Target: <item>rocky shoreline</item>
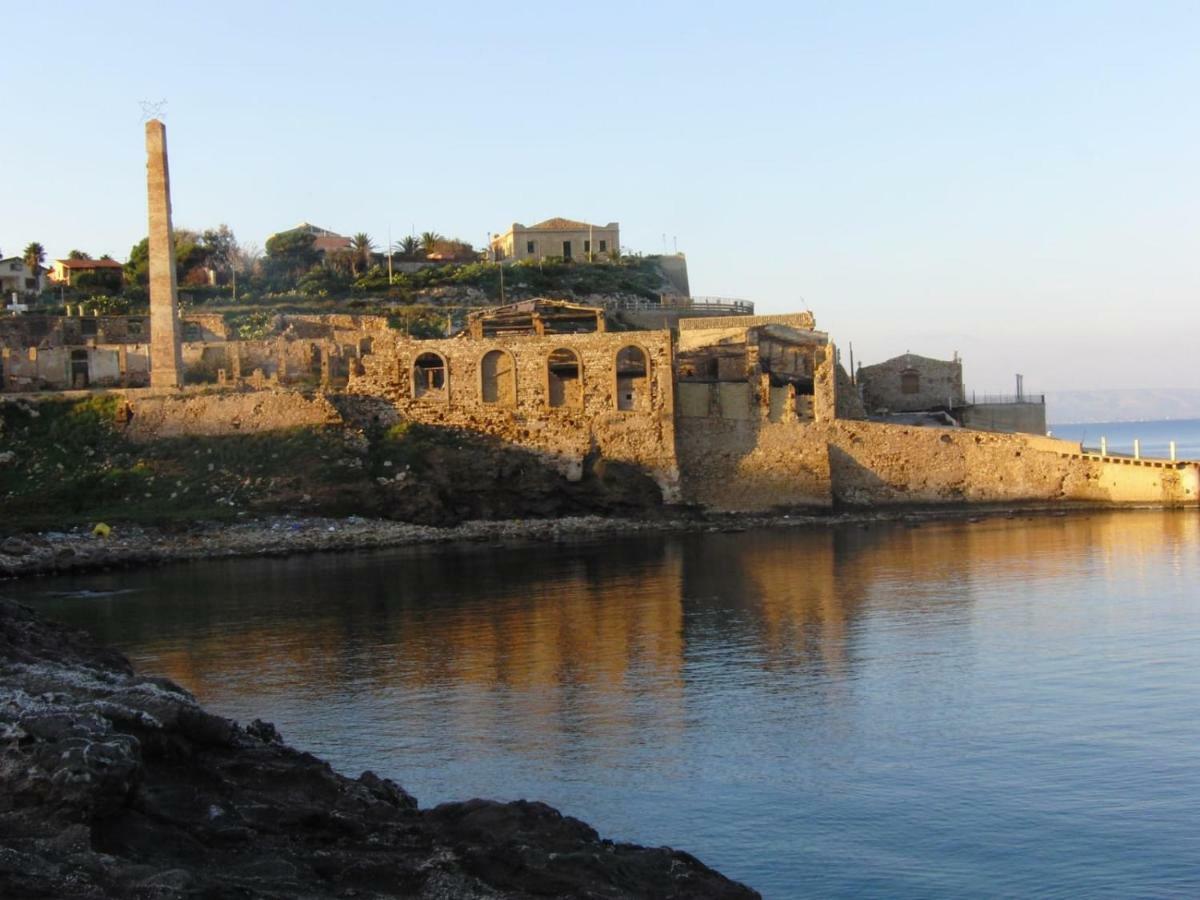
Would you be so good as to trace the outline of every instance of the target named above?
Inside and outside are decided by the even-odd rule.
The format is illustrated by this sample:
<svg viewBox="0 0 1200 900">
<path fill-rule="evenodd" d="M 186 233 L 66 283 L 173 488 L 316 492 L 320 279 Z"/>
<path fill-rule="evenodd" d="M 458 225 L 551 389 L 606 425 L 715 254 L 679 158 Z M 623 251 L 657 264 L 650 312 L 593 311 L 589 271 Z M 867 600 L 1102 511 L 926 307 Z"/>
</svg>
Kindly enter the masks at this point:
<svg viewBox="0 0 1200 900">
<path fill-rule="evenodd" d="M 424 809 L 400 787 L 367 771 L 354 780 L 338 774 L 319 759 L 286 746 L 271 725 L 258 720 L 245 727 L 205 711 L 186 690 L 165 679 L 139 676 L 119 653 L 96 645 L 85 633 L 46 622 L 27 608 L 0 598 L 0 896 L 28 898 L 383 898 L 494 898 L 557 897 L 751 898 L 759 896 L 682 852 L 603 841 L 592 828 L 541 803 L 470 800 Z"/>
<path fill-rule="evenodd" d="M 701 531 L 740 531 L 758 527 L 785 528 L 900 522 L 912 525 L 938 521 L 1092 514 L 1115 508 L 1094 504 L 1047 506 L 902 508 L 821 514 L 703 515 L 688 511 L 643 518 L 588 516 L 507 520 L 474 520 L 446 527 L 356 516 L 342 518 L 286 515 L 252 518 L 236 522 L 199 522 L 186 528 L 118 525 L 100 537 L 90 528 L 12 534 L 0 540 L 0 580 L 7 578 L 135 567 L 196 560 L 374 549 L 418 544 L 571 540 L 592 536 Z"/>
</svg>

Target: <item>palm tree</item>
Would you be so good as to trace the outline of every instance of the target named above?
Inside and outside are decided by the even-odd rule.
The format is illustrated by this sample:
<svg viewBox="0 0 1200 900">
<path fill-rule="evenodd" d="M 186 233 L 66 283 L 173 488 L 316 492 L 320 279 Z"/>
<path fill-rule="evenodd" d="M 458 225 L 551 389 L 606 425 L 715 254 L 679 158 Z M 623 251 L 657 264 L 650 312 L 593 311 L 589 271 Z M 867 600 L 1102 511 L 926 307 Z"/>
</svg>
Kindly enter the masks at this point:
<svg viewBox="0 0 1200 900">
<path fill-rule="evenodd" d="M 405 237 L 400 244 L 401 251 L 404 256 L 410 258 L 414 258 L 421 247 L 421 244 L 416 237 L 410 235 Z"/>
<path fill-rule="evenodd" d="M 435 231 L 427 231 L 422 233 L 420 240 L 422 248 L 426 254 L 433 253 L 439 242 L 445 239 Z"/>
<path fill-rule="evenodd" d="M 351 240 L 351 246 L 354 253 L 355 257 L 352 263 L 352 271 L 354 275 L 358 275 L 358 264 L 361 262 L 365 268 L 369 268 L 371 260 L 371 254 L 374 246 L 370 236 L 361 232 L 354 235 Z"/>
<path fill-rule="evenodd" d="M 24 250 L 23 259 L 26 266 L 31 270 L 35 283 L 40 274 L 42 264 L 45 260 L 46 256 L 44 248 L 39 242 L 30 242 Z"/>
</svg>

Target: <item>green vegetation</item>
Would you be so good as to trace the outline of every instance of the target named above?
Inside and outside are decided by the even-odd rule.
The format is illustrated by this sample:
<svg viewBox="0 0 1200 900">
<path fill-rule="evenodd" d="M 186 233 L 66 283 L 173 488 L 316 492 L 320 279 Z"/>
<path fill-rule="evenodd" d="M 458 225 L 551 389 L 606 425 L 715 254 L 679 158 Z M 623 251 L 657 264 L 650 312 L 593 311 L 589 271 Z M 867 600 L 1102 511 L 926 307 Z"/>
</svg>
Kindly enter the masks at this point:
<svg viewBox="0 0 1200 900">
<path fill-rule="evenodd" d="M 235 517 L 239 511 L 270 512 L 301 508 L 311 512 L 345 513 L 371 511 L 371 496 L 378 493 L 377 478 L 424 470 L 429 448 L 461 443 L 461 439 L 420 425 L 377 428 L 364 435 L 338 428 L 297 428 L 265 433 L 219 436 L 186 436 L 137 445 L 128 439 L 121 416 L 123 398 L 100 395 L 81 402 L 65 401 L 0 405 L 0 442 L 7 450 L 0 464 L 0 526 L 28 529 L 106 522 L 164 523 Z"/>
<path fill-rule="evenodd" d="M 471 245 L 430 230 L 407 237 L 380 253 L 370 235 L 360 232 L 351 237 L 348 249 L 319 252 L 314 235 L 300 230 L 279 233 L 267 241 L 265 256 L 252 246 L 240 244 L 227 225 L 201 231 L 179 228 L 174 233 L 178 282 L 184 311 L 218 308 L 232 313 L 345 312 L 390 315 L 396 328 L 418 336 L 442 336 L 448 312 L 460 321 L 464 308 L 535 296 L 568 299 L 595 294 L 626 294 L 654 300 L 662 288 L 664 277 L 655 258 L 608 256 L 597 263 L 556 258 L 500 264 L 482 261 Z M 148 305 L 149 254 L 147 238 L 132 246 L 124 270 L 76 274 L 71 287 L 55 287 L 41 296 L 43 311 L 61 311 L 61 304 L 79 305 L 102 314 L 144 313 Z M 44 259 L 45 253 L 36 242 L 25 249 L 28 260 Z M 72 255 L 87 259 L 85 251 L 75 250 Z"/>
</svg>

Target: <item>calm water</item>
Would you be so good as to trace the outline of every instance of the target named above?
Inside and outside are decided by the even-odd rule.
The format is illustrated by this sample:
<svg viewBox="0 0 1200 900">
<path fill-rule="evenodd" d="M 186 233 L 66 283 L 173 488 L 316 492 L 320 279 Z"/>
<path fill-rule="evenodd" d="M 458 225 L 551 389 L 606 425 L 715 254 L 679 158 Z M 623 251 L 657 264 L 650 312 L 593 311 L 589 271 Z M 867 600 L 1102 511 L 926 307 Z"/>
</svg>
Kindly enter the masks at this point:
<svg viewBox="0 0 1200 900">
<path fill-rule="evenodd" d="M 1082 442 L 1087 449 L 1099 450 L 1101 436 L 1106 438 L 1108 452 L 1132 455 L 1135 440 L 1141 441 L 1141 455 L 1168 458 L 1169 442 L 1176 441 L 1177 459 L 1200 460 L 1200 420 L 1167 420 L 1163 421 L 1097 423 L 1049 426 L 1054 436 Z"/>
<path fill-rule="evenodd" d="M 274 720 L 288 741 L 326 757 L 347 774 L 370 768 L 401 781 L 425 804 L 473 796 L 541 798 L 592 823 L 608 837 L 681 847 L 771 896 L 988 897 L 998 896 L 1193 897 L 1200 895 L 1200 519 L 1195 511 L 802 531 L 698 535 L 509 548 L 423 549 L 275 560 L 231 561 L 1 587 L 122 647 L 143 670 L 167 674 L 228 716 Z M 52 596 L 81 589 L 125 591 L 107 596 Z"/>
</svg>

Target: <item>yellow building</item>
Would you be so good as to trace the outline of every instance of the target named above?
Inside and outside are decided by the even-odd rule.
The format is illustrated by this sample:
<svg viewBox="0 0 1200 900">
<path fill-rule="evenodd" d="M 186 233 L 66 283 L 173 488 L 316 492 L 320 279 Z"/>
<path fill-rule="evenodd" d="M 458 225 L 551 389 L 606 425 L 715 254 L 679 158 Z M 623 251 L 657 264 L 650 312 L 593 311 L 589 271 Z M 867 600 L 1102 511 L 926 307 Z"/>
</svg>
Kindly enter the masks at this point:
<svg viewBox="0 0 1200 900">
<path fill-rule="evenodd" d="M 114 273 L 115 277 L 119 278 L 123 272 L 122 264 L 111 259 L 59 259 L 53 261 L 50 277 L 55 283 L 69 286 L 73 284 L 73 280 L 84 274 L 95 274 L 105 272 Z"/>
<path fill-rule="evenodd" d="M 619 252 L 619 224 L 613 221 L 603 226 L 556 217 L 531 226 L 514 223 L 508 231 L 492 237 L 490 248 L 492 260 L 543 259 L 553 257 L 588 261 L 606 258 L 614 251 Z"/>
</svg>

